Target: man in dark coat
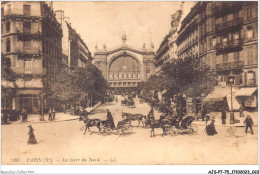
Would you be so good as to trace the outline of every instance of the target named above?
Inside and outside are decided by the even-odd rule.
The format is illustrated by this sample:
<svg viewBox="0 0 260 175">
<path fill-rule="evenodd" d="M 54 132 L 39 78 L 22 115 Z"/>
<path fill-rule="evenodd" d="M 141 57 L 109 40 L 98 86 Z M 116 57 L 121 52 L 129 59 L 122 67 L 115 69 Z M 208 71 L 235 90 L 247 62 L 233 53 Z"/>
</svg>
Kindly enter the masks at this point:
<svg viewBox="0 0 260 175">
<path fill-rule="evenodd" d="M 222 124 L 226 124 L 226 113 L 224 109 L 223 108 L 221 117 L 222 119 Z"/>
<path fill-rule="evenodd" d="M 248 115 L 244 122 L 246 125 L 246 133 L 247 135 L 248 126 L 250 128 L 251 132 L 251 134 L 254 134 L 252 129 L 253 123 L 253 122 L 252 118 Z"/>
<path fill-rule="evenodd" d="M 23 107 L 22 112 L 22 122 L 28 121 L 27 118 L 27 112 Z"/>
<path fill-rule="evenodd" d="M 109 125 L 111 125 L 111 128 L 114 129 L 115 127 L 114 121 L 111 113 L 107 108 L 107 120 Z"/>
</svg>

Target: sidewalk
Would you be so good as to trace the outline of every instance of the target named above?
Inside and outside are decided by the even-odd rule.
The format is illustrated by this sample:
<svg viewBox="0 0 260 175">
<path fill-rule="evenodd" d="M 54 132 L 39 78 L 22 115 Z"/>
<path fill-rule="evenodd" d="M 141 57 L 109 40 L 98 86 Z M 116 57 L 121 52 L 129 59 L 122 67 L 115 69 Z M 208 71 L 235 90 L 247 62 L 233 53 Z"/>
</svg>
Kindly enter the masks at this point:
<svg viewBox="0 0 260 175">
<path fill-rule="evenodd" d="M 44 117 L 44 121 L 40 121 L 41 114 L 29 114 L 28 117 L 28 121 L 26 122 L 21 122 L 21 118 L 20 116 L 20 120 L 16 121 L 8 121 L 8 123 L 13 124 L 27 124 L 42 123 L 46 123 L 59 122 L 66 121 L 75 120 L 79 119 L 79 116 L 68 114 L 70 113 L 66 113 L 60 112 L 61 113 L 56 113 L 55 118 L 55 120 L 49 121 L 48 118 L 48 114 L 45 114 Z M 101 102 L 99 102 L 93 107 L 86 108 L 86 110 L 90 113 L 95 109 L 101 105 Z"/>
<path fill-rule="evenodd" d="M 256 127 L 258 126 L 258 112 L 250 112 L 244 111 L 244 117 L 240 117 L 239 114 L 239 112 L 234 112 L 235 120 L 240 120 L 240 123 L 230 124 L 230 114 L 229 112 L 225 113 L 227 114 L 226 124 L 222 124 L 221 113 L 222 112 L 212 112 L 209 114 L 212 119 L 213 115 L 215 118 L 215 125 L 218 126 L 230 126 L 241 127 L 245 127 L 244 120 L 246 119 L 247 115 L 250 115 L 253 120 L 254 124 L 253 126 Z M 205 120 L 204 123 L 201 119 L 198 121 L 194 121 L 194 124 L 201 125 L 206 125 Z"/>
</svg>

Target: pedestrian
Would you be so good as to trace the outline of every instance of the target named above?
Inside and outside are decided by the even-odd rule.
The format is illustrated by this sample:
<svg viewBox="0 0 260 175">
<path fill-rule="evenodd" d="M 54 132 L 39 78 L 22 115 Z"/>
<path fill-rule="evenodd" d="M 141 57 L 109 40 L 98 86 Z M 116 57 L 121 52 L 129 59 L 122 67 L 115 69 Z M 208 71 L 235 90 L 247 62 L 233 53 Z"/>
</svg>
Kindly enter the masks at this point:
<svg viewBox="0 0 260 175">
<path fill-rule="evenodd" d="M 2 110 L 3 116 L 3 123 L 6 124 L 8 123 L 8 110 L 3 110 L 5 109 Z"/>
<path fill-rule="evenodd" d="M 53 109 L 49 108 L 49 112 L 47 113 L 49 113 L 49 117 L 48 120 L 52 120 L 52 110 Z"/>
<path fill-rule="evenodd" d="M 22 122 L 24 122 L 28 121 L 27 118 L 27 112 L 23 107 L 22 112 Z"/>
<path fill-rule="evenodd" d="M 221 116 L 222 122 L 222 124 L 226 124 L 226 113 L 224 109 L 223 108 Z"/>
<path fill-rule="evenodd" d="M 253 132 L 252 125 L 253 127 L 253 122 L 252 118 L 248 115 L 244 122 L 246 125 L 246 131 L 245 129 L 247 135 L 248 126 L 250 128 L 251 134 L 255 134 Z"/>
<path fill-rule="evenodd" d="M 114 121 L 111 113 L 108 108 L 107 111 L 107 121 L 108 123 L 111 127 L 111 129 L 114 129 L 115 127 Z"/>
<path fill-rule="evenodd" d="M 206 124 L 210 121 L 210 117 L 209 114 L 206 114 L 205 119 L 206 117 Z"/>
<path fill-rule="evenodd" d="M 33 130 L 34 132 L 34 130 L 31 125 L 27 126 L 29 127 L 29 131 L 28 135 L 29 133 L 29 138 L 27 143 L 30 144 L 36 144 L 37 143 Z"/>
<path fill-rule="evenodd" d="M 79 118 L 80 116 L 79 120 L 80 122 L 83 118 L 84 114 L 83 108 L 81 107 L 80 107 L 79 112 Z"/>
<path fill-rule="evenodd" d="M 243 110 L 244 112 L 244 107 L 242 105 L 239 109 L 239 111 L 240 117 L 244 117 Z"/>
<path fill-rule="evenodd" d="M 87 110 L 85 108 L 84 110 L 84 118 L 85 120 L 89 120 L 88 115 L 89 114 Z"/>
<path fill-rule="evenodd" d="M 54 121 L 55 119 L 56 112 L 54 108 L 52 110 L 52 115 Z"/>
<path fill-rule="evenodd" d="M 201 112 L 201 115 L 202 121 L 206 121 L 205 120 L 206 111 L 204 105 Z"/>
<path fill-rule="evenodd" d="M 207 135 L 213 135 L 217 134 L 217 132 L 215 126 L 215 122 L 214 118 L 213 118 L 210 124 L 206 126 L 205 130 L 206 130 Z"/>
</svg>

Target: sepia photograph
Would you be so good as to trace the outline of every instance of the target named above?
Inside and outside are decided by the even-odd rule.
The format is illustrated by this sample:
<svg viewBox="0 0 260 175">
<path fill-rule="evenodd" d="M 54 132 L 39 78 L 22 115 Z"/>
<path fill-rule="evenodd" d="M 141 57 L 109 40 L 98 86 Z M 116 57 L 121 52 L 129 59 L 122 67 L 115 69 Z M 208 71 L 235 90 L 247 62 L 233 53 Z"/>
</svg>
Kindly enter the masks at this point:
<svg viewBox="0 0 260 175">
<path fill-rule="evenodd" d="M 258 165 L 258 13 L 258 1 L 94 1 L 1 1 L 1 165 L 8 165 Z M 255 170 L 250 174 L 258 174 L 260 170 Z"/>
</svg>

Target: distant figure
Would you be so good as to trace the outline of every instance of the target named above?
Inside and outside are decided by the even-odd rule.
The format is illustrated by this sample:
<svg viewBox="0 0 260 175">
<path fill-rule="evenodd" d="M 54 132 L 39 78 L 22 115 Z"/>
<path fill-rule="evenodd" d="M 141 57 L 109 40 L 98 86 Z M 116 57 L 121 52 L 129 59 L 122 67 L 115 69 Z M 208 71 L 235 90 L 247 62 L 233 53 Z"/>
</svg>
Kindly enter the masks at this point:
<svg viewBox="0 0 260 175">
<path fill-rule="evenodd" d="M 27 118 L 27 112 L 23 107 L 22 112 L 22 122 L 24 122 L 28 121 Z"/>
<path fill-rule="evenodd" d="M 56 112 L 54 108 L 52 110 L 52 115 L 54 121 L 55 119 Z"/>
<path fill-rule="evenodd" d="M 34 130 L 31 125 L 27 126 L 29 127 L 29 131 L 28 135 L 29 133 L 29 138 L 27 143 L 30 144 L 36 144 L 37 143 L 33 130 L 34 132 Z"/>
<path fill-rule="evenodd" d="M 52 110 L 53 109 L 49 108 L 49 112 L 47 113 L 49 113 L 49 117 L 48 120 L 52 120 Z"/>
<path fill-rule="evenodd" d="M 248 115 L 244 122 L 246 125 L 246 133 L 247 135 L 248 126 L 250 128 L 251 132 L 251 134 L 255 134 L 253 132 L 252 125 L 253 127 L 253 122 L 252 118 Z"/>
<path fill-rule="evenodd" d="M 107 120 L 110 125 L 111 125 L 111 129 L 114 129 L 115 127 L 114 121 L 111 113 L 107 108 Z"/>
<path fill-rule="evenodd" d="M 210 117 L 209 114 L 206 114 L 205 118 L 206 116 L 206 124 L 210 121 Z"/>
<path fill-rule="evenodd" d="M 118 103 L 118 99 L 117 96 L 115 97 L 116 103 Z"/>
<path fill-rule="evenodd" d="M 79 121 L 81 121 L 82 120 L 84 116 L 84 112 L 83 107 L 80 107 L 79 112 L 79 118 L 80 116 Z"/>
<path fill-rule="evenodd" d="M 215 121 L 213 118 L 210 124 L 206 126 L 206 131 L 207 135 L 213 135 L 217 134 L 217 132 L 215 126 Z"/>
<path fill-rule="evenodd" d="M 242 105 L 239 109 L 239 111 L 240 117 L 244 117 L 243 110 L 244 112 L 244 107 Z"/>
<path fill-rule="evenodd" d="M 202 121 L 205 121 L 206 110 L 204 105 L 201 112 Z"/>
<path fill-rule="evenodd" d="M 221 116 L 222 122 L 222 124 L 226 124 L 226 113 L 224 109 L 223 108 Z"/>
</svg>

